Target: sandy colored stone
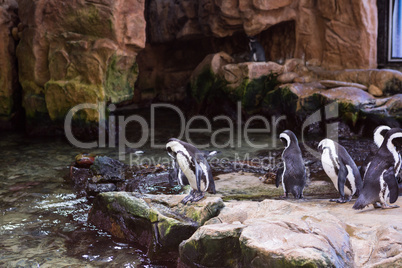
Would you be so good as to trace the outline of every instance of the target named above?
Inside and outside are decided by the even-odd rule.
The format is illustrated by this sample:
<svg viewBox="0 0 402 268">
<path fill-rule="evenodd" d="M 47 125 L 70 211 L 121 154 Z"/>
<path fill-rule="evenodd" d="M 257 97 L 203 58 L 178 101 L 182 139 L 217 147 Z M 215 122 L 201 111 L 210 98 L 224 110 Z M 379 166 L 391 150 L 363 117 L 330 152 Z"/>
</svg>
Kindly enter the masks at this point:
<svg viewBox="0 0 402 268">
<path fill-rule="evenodd" d="M 383 92 L 376 86 L 372 84 L 372 85 L 369 86 L 368 91 L 370 94 L 376 97 L 382 96 L 383 94 Z"/>
<path fill-rule="evenodd" d="M 95 103 L 105 100 L 113 102 L 120 102 L 132 98 L 137 72 L 135 63 L 136 55 L 145 45 L 145 31 L 144 2 L 135 0 L 123 1 L 104 1 L 100 4 L 85 1 L 56 2 L 47 0 L 33 1 L 21 0 L 19 4 L 19 14 L 22 26 L 18 28 L 21 34 L 21 38 L 17 51 L 17 55 L 19 63 L 19 77 L 25 97 L 23 103 L 28 118 L 33 120 L 50 116 L 51 120 L 64 118 L 68 110 L 78 103 Z M 76 85 L 68 89 L 69 96 L 62 95 L 54 96 L 55 92 L 49 84 L 55 84 L 70 83 Z M 29 99 L 39 97 L 43 98 L 45 103 L 38 106 Z M 56 106 L 55 99 L 60 99 L 61 106 Z M 92 121 L 93 117 L 83 118 L 83 120 Z M 53 96 L 45 96 L 49 92 Z M 92 89 L 85 92 L 88 87 Z"/>
<path fill-rule="evenodd" d="M 364 85 L 356 83 L 339 81 L 333 80 L 322 80 L 320 81 L 319 81 L 322 85 L 328 88 L 345 87 L 353 87 L 362 89 L 367 91 L 369 89 Z"/>
<path fill-rule="evenodd" d="M 400 242 L 402 231 L 402 218 L 399 209 L 384 210 L 371 208 L 365 211 L 357 211 L 352 209 L 353 202 L 344 204 L 339 204 L 318 199 L 308 200 L 265 200 L 261 202 L 245 201 L 228 201 L 217 217 L 213 218 L 200 228 L 187 240 L 180 245 L 180 253 L 181 261 L 187 264 L 192 261 L 199 265 L 208 265 L 211 261 L 216 266 L 221 266 L 228 262 L 238 266 L 254 267 L 284 265 L 295 266 L 308 265 L 317 266 L 354 267 L 398 266 L 402 260 L 402 246 Z M 221 259 L 213 258 L 214 254 L 220 255 Z M 220 247 L 215 247 L 217 241 L 220 241 Z M 397 200 L 398 205 L 402 205 L 402 200 Z M 203 256 L 203 258 L 192 258 L 192 256 Z M 225 254 L 229 249 L 232 254 Z"/>
<path fill-rule="evenodd" d="M 277 78 L 278 82 L 285 84 L 288 83 L 292 83 L 294 79 L 298 77 L 298 74 L 294 72 L 290 72 L 282 74 Z"/>
</svg>

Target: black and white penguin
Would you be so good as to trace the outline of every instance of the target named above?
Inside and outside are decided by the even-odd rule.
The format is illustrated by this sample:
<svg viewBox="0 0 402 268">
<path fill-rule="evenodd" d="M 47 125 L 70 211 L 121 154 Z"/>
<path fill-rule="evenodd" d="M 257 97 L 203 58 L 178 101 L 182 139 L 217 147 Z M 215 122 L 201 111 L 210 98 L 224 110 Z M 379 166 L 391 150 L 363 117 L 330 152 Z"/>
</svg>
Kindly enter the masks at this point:
<svg viewBox="0 0 402 268">
<path fill-rule="evenodd" d="M 326 138 L 321 141 L 318 146 L 322 153 L 321 156 L 321 161 L 324 171 L 332 181 L 335 187 L 340 194 L 340 198 L 329 200 L 332 202 L 344 203 L 349 202 L 354 194 L 359 195 L 362 187 L 362 179 L 358 169 L 354 161 L 344 147 L 331 139 Z M 346 194 L 349 197 L 345 197 Z"/>
<path fill-rule="evenodd" d="M 264 62 L 266 61 L 264 48 L 262 46 L 257 40 L 255 37 L 249 37 L 249 43 L 250 55 L 249 60 L 255 62 Z"/>
<path fill-rule="evenodd" d="M 364 161 L 363 164 L 360 169 L 360 173 L 362 178 L 364 178 L 364 175 L 367 169 L 367 166 L 369 162 L 371 162 L 378 149 L 381 146 L 385 136 L 388 131 L 388 130 L 392 129 L 388 126 L 384 125 L 380 125 L 374 130 L 373 139 L 376 146 L 377 147 L 373 150 L 371 150 L 369 154 Z"/>
<path fill-rule="evenodd" d="M 276 176 L 276 187 L 278 188 L 281 181 L 284 191 L 284 196 L 282 196 L 287 198 L 289 193 L 292 193 L 294 197 L 298 199 L 303 198 L 303 190 L 305 186 L 307 177 L 303 159 L 296 135 L 290 130 L 286 130 L 281 133 L 279 137 L 284 144 L 285 144 L 285 148 L 282 154 L 283 167 L 278 170 Z"/>
<path fill-rule="evenodd" d="M 399 206 L 393 206 L 386 203 L 389 197 L 389 203 L 394 203 L 398 198 L 399 191 L 396 177 L 401 167 L 401 158 L 398 152 L 399 148 L 402 144 L 402 129 L 398 128 L 393 128 L 387 131 L 382 144 L 376 154 L 368 165 L 367 170 L 364 177 L 362 190 L 360 195 L 353 206 L 354 209 L 362 209 L 371 204 L 373 204 L 375 208 L 380 207 L 375 203 L 379 202 L 382 208 L 394 208 Z"/>
<path fill-rule="evenodd" d="M 174 159 L 173 166 L 173 173 L 169 176 L 177 177 L 180 184 L 183 185 L 190 185 L 192 189 L 189 195 L 184 198 L 181 202 L 185 204 L 190 201 L 195 202 L 199 201 L 204 197 L 205 191 L 208 191 L 215 194 L 215 186 L 211 169 L 206 159 L 205 154 L 192 145 L 174 138 L 170 138 L 166 146 L 167 153 Z"/>
</svg>

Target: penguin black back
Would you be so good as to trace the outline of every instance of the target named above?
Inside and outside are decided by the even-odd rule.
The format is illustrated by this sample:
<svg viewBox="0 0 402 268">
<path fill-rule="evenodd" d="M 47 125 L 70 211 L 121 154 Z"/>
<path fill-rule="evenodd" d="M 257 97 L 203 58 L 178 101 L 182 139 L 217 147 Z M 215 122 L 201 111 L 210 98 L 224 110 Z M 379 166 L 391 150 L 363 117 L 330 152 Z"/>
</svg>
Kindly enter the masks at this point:
<svg viewBox="0 0 402 268">
<path fill-rule="evenodd" d="M 290 130 L 286 130 L 280 134 L 280 139 L 284 142 L 285 148 L 282 154 L 283 166 L 282 168 L 278 169 L 276 180 L 276 187 L 279 187 L 281 181 L 284 191 L 284 197 L 288 197 L 289 192 L 293 194 L 295 198 L 303 198 L 303 192 L 306 182 L 306 173 L 301 151 L 298 142 L 296 135 Z"/>
<path fill-rule="evenodd" d="M 360 171 L 361 177 L 364 178 L 364 175 L 367 169 L 367 166 L 369 162 L 371 162 L 374 156 L 377 152 L 378 150 L 381 146 L 383 142 L 384 138 L 386 134 L 391 128 L 385 125 L 380 125 L 374 130 L 373 137 L 374 143 L 376 147 L 370 151 L 368 155 L 365 159 L 362 166 L 361 165 Z"/>
<path fill-rule="evenodd" d="M 401 158 L 398 152 L 398 149 L 402 143 L 402 129 L 398 128 L 392 128 L 385 135 L 383 143 L 371 161 L 368 163 L 367 170 L 364 177 L 363 187 L 360 195 L 353 206 L 354 209 L 362 209 L 372 203 L 377 208 L 376 202 L 380 202 L 382 208 L 392 208 L 396 206 L 387 205 L 387 200 L 389 197 L 389 202 L 393 203 L 397 200 L 399 193 L 396 177 L 400 169 L 401 163 Z"/>
</svg>

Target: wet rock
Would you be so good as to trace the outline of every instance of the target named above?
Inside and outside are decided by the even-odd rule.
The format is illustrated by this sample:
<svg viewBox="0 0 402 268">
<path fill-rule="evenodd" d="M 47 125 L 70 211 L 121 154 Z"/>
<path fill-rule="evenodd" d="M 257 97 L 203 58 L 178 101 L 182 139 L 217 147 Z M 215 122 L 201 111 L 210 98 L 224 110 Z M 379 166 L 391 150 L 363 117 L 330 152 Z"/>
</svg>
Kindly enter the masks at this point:
<svg viewBox="0 0 402 268">
<path fill-rule="evenodd" d="M 218 197 L 207 197 L 196 203 L 184 205 L 180 202 L 184 197 L 184 195 L 141 195 L 125 192 L 111 192 L 98 195 L 89 214 L 88 221 L 101 229 L 106 231 L 119 238 L 132 242 L 138 243 L 148 249 L 148 255 L 160 259 L 168 256 L 173 260 L 177 255 L 178 245 L 184 240 L 190 237 L 196 230 L 200 226 L 210 219 L 218 215 L 220 211 L 224 206 L 222 199 Z"/>
<path fill-rule="evenodd" d="M 96 156 L 93 164 L 90 168 L 93 172 L 95 176 L 92 180 L 95 182 L 117 182 L 125 180 L 125 171 L 128 167 L 126 165 L 119 161 L 106 156 Z"/>
<path fill-rule="evenodd" d="M 14 0 L 6 0 L 1 2 L 0 11 L 0 34 L 2 38 L 0 40 L 0 85 L 0 129 L 11 128 L 13 125 L 12 121 L 16 119 L 16 113 L 19 109 L 18 100 L 19 91 L 17 67 L 15 53 L 17 43 L 12 34 L 10 34 L 16 32 L 13 29 L 17 26 L 18 20 L 18 3 Z"/>
</svg>

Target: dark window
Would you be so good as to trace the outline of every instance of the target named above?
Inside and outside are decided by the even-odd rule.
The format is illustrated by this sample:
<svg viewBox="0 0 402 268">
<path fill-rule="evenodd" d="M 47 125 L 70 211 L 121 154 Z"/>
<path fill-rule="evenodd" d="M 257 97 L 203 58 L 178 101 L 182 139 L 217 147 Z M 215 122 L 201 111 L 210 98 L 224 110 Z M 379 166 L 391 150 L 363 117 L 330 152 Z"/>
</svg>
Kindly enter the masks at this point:
<svg viewBox="0 0 402 268">
<path fill-rule="evenodd" d="M 378 12 L 378 59 L 378 63 L 379 67 L 396 66 L 402 66 L 402 0 L 377 0 Z"/>
</svg>

